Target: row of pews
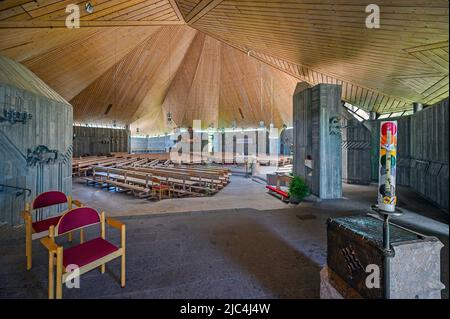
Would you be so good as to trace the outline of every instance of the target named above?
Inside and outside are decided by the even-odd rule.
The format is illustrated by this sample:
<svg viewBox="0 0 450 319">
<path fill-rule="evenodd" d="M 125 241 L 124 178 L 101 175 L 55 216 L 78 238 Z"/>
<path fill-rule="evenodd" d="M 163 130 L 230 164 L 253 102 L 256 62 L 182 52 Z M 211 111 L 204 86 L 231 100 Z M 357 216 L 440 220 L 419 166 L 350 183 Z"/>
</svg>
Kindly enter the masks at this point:
<svg viewBox="0 0 450 319">
<path fill-rule="evenodd" d="M 119 167 L 131 165 L 147 165 L 168 164 L 168 158 L 142 158 L 134 156 L 118 155 L 114 156 L 94 156 L 78 158 L 73 158 L 72 163 L 72 176 L 89 176 L 92 172 L 92 168 L 99 165 L 106 167 Z"/>
<path fill-rule="evenodd" d="M 199 196 L 207 196 L 215 194 L 225 187 L 230 181 L 231 174 L 229 169 L 220 167 L 209 167 L 201 165 L 177 165 L 173 164 L 168 160 L 161 157 L 155 158 L 148 156 L 136 156 L 119 155 L 111 157 L 85 158 L 82 160 L 74 160 L 73 165 L 73 169 L 74 175 L 80 176 L 89 185 L 110 189 L 113 188 L 119 192 L 123 192 L 130 193 L 140 198 L 157 198 L 161 199 L 163 194 L 168 197 Z"/>
</svg>

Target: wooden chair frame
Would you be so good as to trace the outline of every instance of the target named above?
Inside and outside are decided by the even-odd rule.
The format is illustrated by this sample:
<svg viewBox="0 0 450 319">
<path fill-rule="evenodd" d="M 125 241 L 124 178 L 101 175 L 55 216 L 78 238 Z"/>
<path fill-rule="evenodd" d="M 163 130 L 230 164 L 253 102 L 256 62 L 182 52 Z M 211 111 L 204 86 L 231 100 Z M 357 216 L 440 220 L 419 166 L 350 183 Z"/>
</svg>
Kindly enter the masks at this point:
<svg viewBox="0 0 450 319">
<path fill-rule="evenodd" d="M 170 186 L 167 182 L 167 184 L 162 184 L 161 179 L 154 177 L 153 176 L 151 180 L 152 184 L 152 192 L 155 197 L 156 197 L 156 192 L 159 192 L 159 200 L 162 200 L 162 193 L 167 191 L 168 192 L 168 196 L 169 198 L 171 197 L 171 193 Z M 167 186 L 167 188 L 158 188 L 163 185 Z"/>
<path fill-rule="evenodd" d="M 38 239 L 48 236 L 49 232 L 48 230 L 40 232 L 35 231 L 32 226 L 33 222 L 32 213 L 37 210 L 33 209 L 36 197 L 31 203 L 26 203 L 25 208 L 22 212 L 22 217 L 24 221 L 25 229 L 25 239 L 26 261 L 26 269 L 29 270 L 32 268 L 32 241 Z M 79 207 L 83 207 L 83 203 L 80 202 L 80 201 L 73 199 L 71 195 L 67 196 L 66 195 L 68 208 L 59 215 L 61 215 L 70 210 L 75 206 Z M 71 243 L 72 239 L 72 233 L 68 233 L 68 239 Z M 47 207 L 54 206 L 52 205 Z M 82 236 L 82 233 L 79 235 Z"/>
<path fill-rule="evenodd" d="M 49 236 L 41 239 L 41 243 L 47 248 L 49 254 L 48 285 L 48 299 L 54 299 L 55 295 L 55 289 L 54 270 L 56 265 L 56 299 L 62 299 L 62 286 L 67 280 L 70 272 L 67 272 L 63 264 L 64 248 L 55 244 L 55 238 L 58 234 L 57 231 L 58 227 L 51 226 L 49 230 Z M 121 288 L 125 287 L 126 279 L 126 257 L 126 227 L 124 223 L 112 218 L 105 218 L 104 212 L 100 213 L 101 238 L 105 240 L 106 224 L 107 224 L 121 232 L 121 247 L 117 250 L 107 255 L 79 268 L 79 276 L 94 269 L 99 267 L 102 274 L 105 273 L 106 267 L 106 263 L 115 259 L 121 257 Z M 81 232 L 83 228 L 95 225 L 93 224 L 80 227 Z"/>
</svg>

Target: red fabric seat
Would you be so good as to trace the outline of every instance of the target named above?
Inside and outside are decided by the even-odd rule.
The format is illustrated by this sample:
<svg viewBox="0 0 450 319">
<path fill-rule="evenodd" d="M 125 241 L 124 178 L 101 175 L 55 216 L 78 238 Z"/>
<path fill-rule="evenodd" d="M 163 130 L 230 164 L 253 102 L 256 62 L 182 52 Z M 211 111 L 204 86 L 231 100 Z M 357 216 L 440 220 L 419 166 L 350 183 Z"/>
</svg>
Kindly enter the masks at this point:
<svg viewBox="0 0 450 319">
<path fill-rule="evenodd" d="M 168 189 L 169 187 L 168 185 L 160 184 L 161 185 L 157 185 L 153 186 L 153 188 L 158 189 Z"/>
<path fill-rule="evenodd" d="M 79 245 L 64 249 L 63 256 L 63 262 L 64 268 L 71 264 L 76 264 L 79 268 L 101 258 L 106 256 L 118 250 L 119 248 L 105 240 L 99 237 Z"/>
<path fill-rule="evenodd" d="M 57 217 L 52 217 L 41 221 L 33 222 L 32 224 L 32 228 L 34 229 L 36 233 L 40 233 L 49 230 L 50 226 L 56 226 L 61 218 L 63 216 L 55 216 Z"/>
<path fill-rule="evenodd" d="M 267 187 L 266 185 L 266 188 L 284 197 L 288 198 L 289 196 L 290 195 L 286 192 L 276 188 L 276 187 L 268 185 Z"/>
</svg>

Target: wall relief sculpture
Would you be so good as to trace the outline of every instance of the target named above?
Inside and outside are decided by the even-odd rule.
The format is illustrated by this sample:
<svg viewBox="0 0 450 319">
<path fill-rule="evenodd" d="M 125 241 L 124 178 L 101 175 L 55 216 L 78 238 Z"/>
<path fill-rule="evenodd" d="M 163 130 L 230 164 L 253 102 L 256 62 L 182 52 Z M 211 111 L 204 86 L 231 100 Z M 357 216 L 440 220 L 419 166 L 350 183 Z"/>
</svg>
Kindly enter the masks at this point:
<svg viewBox="0 0 450 319">
<path fill-rule="evenodd" d="M 38 164 L 51 164 L 55 163 L 58 159 L 59 152 L 56 150 L 50 150 L 47 146 L 43 145 L 38 145 L 34 150 L 28 149 L 27 152 L 27 158 L 26 156 L 27 165 L 32 167 L 37 165 Z"/>
<path fill-rule="evenodd" d="M 339 116 L 334 116 L 329 119 L 329 134 L 332 135 L 341 135 L 341 120 Z"/>
</svg>

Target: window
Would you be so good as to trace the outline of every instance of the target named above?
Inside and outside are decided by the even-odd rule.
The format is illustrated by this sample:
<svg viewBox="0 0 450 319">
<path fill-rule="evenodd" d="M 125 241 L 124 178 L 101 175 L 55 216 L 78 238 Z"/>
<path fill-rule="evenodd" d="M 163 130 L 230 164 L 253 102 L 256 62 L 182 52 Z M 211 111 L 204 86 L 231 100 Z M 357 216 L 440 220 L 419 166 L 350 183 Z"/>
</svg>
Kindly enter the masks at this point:
<svg viewBox="0 0 450 319">
<path fill-rule="evenodd" d="M 360 122 L 365 121 L 363 120 L 368 120 L 369 118 L 370 117 L 368 112 L 361 109 L 349 103 L 345 102 L 344 105 L 345 108 Z"/>
</svg>

